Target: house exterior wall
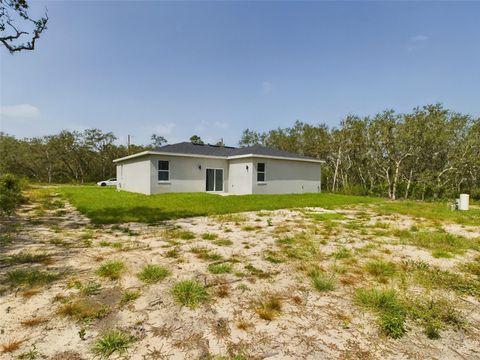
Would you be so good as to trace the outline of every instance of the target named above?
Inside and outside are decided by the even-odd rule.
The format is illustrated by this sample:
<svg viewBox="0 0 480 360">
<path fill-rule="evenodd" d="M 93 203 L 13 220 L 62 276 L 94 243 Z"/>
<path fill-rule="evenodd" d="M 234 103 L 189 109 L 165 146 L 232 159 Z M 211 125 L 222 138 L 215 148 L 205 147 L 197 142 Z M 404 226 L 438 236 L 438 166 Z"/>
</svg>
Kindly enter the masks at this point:
<svg viewBox="0 0 480 360">
<path fill-rule="evenodd" d="M 142 157 L 123 161 L 117 164 L 116 170 L 117 176 L 117 189 L 122 190 L 146 194 L 150 194 L 150 178 L 148 175 L 150 172 L 150 159 L 147 157 Z"/>
<path fill-rule="evenodd" d="M 240 195 L 245 194 L 252 194 L 253 167 L 253 163 L 251 159 L 238 159 L 234 160 L 229 160 L 229 182 L 228 193 Z"/>
<path fill-rule="evenodd" d="M 146 194 L 152 194 L 170 192 L 206 192 L 206 168 L 223 169 L 224 175 L 224 181 L 223 192 L 240 195 L 247 194 L 271 194 L 321 192 L 321 163 L 256 157 L 249 157 L 229 160 L 218 158 L 160 155 L 149 154 L 144 156 L 125 160 L 117 163 L 117 169 L 118 189 L 128 191 Z M 164 160 L 169 161 L 169 181 L 162 182 L 158 180 L 158 160 Z M 257 163 L 265 163 L 266 173 L 266 182 L 257 182 Z"/>
<path fill-rule="evenodd" d="M 292 193 L 321 192 L 321 168 L 320 163 L 289 160 L 272 159 L 256 157 L 253 160 L 253 165 L 252 194 L 269 194 Z M 257 163 L 265 163 L 265 171 L 266 182 L 257 182 Z"/>
<path fill-rule="evenodd" d="M 229 168 L 227 159 L 221 159 L 198 157 L 189 157 L 161 155 L 150 155 L 150 167 L 148 173 L 151 186 L 150 191 L 151 194 L 170 192 L 202 192 L 206 191 L 206 168 L 223 169 L 224 186 L 223 184 L 224 191 L 228 190 Z M 170 178 L 168 182 L 158 182 L 158 160 L 164 160 L 169 161 L 170 174 Z"/>
</svg>

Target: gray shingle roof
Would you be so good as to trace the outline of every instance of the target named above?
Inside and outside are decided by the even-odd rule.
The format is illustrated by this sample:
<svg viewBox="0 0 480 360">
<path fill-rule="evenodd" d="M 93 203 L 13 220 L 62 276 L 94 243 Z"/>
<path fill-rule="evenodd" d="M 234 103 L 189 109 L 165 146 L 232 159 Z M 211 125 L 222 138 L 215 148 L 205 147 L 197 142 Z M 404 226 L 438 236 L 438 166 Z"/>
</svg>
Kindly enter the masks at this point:
<svg viewBox="0 0 480 360">
<path fill-rule="evenodd" d="M 156 148 L 155 151 L 167 153 L 187 154 L 225 157 L 241 155 L 248 155 L 248 154 L 291 158 L 306 159 L 314 159 L 314 158 L 302 155 L 265 147 L 261 145 L 256 145 L 248 147 L 238 148 L 223 146 L 219 146 L 207 144 L 194 144 L 190 142 L 180 142 L 182 143 L 171 144 Z"/>
</svg>

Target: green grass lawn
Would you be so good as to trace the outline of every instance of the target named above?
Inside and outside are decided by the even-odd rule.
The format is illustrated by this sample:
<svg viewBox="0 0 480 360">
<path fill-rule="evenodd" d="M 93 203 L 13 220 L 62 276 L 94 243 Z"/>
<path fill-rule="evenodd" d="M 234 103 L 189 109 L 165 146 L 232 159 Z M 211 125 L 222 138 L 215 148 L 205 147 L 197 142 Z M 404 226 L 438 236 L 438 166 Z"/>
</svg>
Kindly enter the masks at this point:
<svg viewBox="0 0 480 360">
<path fill-rule="evenodd" d="M 159 194 L 150 196 L 126 192 L 118 192 L 112 188 L 104 188 L 93 186 L 65 186 L 59 188 L 61 193 L 80 211 L 96 223 L 111 223 L 134 222 L 154 223 L 160 221 L 185 217 L 217 215 L 247 211 L 272 210 L 286 208 L 319 207 L 330 209 L 336 209 L 358 204 L 372 205 L 374 209 L 380 213 L 389 214 L 399 213 L 433 220 L 435 219 L 473 225 L 480 223 L 480 209 L 473 209 L 468 212 L 455 212 L 447 209 L 446 203 L 436 203 L 405 201 L 392 202 L 381 198 L 358 196 L 351 196 L 326 193 L 263 195 L 222 196 L 205 193 L 181 193 Z"/>
<path fill-rule="evenodd" d="M 151 195 L 150 196 L 126 192 L 118 192 L 114 189 L 91 186 L 68 186 L 60 188 L 60 192 L 80 211 L 96 223 L 144 222 L 149 223 L 178 218 L 187 217 L 217 215 L 247 211 L 270 210 L 314 206 L 332 209 L 352 204 L 378 203 L 385 200 L 379 198 L 339 195 L 326 193 L 271 195 L 257 195 L 223 196 L 205 193 L 175 193 Z"/>
</svg>

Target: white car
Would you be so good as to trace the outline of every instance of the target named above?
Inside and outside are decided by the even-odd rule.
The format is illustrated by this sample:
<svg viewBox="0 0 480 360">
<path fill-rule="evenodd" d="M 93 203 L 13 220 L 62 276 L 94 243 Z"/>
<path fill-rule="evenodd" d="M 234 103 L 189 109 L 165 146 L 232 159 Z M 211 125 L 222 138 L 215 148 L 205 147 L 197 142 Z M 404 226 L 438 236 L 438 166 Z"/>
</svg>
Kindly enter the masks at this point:
<svg viewBox="0 0 480 360">
<path fill-rule="evenodd" d="M 97 185 L 100 186 L 117 186 L 117 180 L 116 178 L 112 178 L 110 179 L 97 182 Z"/>
</svg>

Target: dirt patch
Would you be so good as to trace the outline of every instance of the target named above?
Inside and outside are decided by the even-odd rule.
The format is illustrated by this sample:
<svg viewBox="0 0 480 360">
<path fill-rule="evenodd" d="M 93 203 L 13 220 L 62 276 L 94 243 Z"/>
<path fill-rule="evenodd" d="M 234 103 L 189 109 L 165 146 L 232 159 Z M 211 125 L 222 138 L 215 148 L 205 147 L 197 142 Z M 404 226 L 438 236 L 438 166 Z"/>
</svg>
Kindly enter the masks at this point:
<svg viewBox="0 0 480 360">
<path fill-rule="evenodd" d="M 405 216 L 385 217 L 358 206 L 339 212 L 317 208 L 244 213 L 233 216 L 200 217 L 167 222 L 160 225 L 129 224 L 95 226 L 66 203 L 61 212 L 46 210 L 37 216 L 39 204 L 23 208 L 17 218 L 2 222 L 2 229 L 10 229 L 11 243 L 2 246 L 2 254 L 9 256 L 25 251 L 32 253 L 49 253 L 52 264 L 11 264 L 0 268 L 4 291 L 0 300 L 1 325 L 0 346 L 12 340 L 23 340 L 18 349 L 1 355 L 7 360 L 34 349 L 40 356 L 55 359 L 93 359 L 92 347 L 107 329 L 119 329 L 135 337 L 127 353 L 130 359 L 178 359 L 214 356 L 260 359 L 378 359 L 419 358 L 442 359 L 480 359 L 480 303 L 475 295 L 460 293 L 456 290 L 431 288 L 409 283 L 408 272 L 401 273 L 403 264 L 455 272 L 479 253 L 475 249 L 451 258 L 434 258 L 429 250 L 400 243 L 393 229 L 406 230 L 423 224 Z M 457 311 L 464 315 L 465 324 L 442 327 L 440 338 L 433 340 L 427 338 L 421 320 L 406 319 L 406 332 L 399 340 L 386 336 L 379 330 L 377 314 L 359 305 L 355 295 L 356 289 L 372 287 L 395 288 L 425 296 L 444 296 L 453 302 Z M 181 306 L 171 290 L 182 280 L 193 280 L 205 289 L 208 296 L 194 307 Z M 62 274 L 58 279 L 32 286 L 25 283 L 5 284 L 9 272 L 27 268 Z M 59 307 L 73 298 L 98 302 L 105 306 L 105 313 L 91 314 L 86 319 L 59 314 Z M 137 276 L 150 263 L 168 269 L 168 275 L 157 282 L 146 283 Z M 112 279 L 99 275 L 99 268 L 111 261 L 123 264 L 119 276 Z M 445 224 L 444 230 L 466 237 L 480 232 L 480 227 L 459 227 Z M 35 316 L 46 320 L 31 326 L 21 325 Z M 331 215 L 314 217 L 311 213 Z M 388 266 L 396 266 L 392 274 Z M 371 262 L 380 269 L 369 267 Z"/>
</svg>

